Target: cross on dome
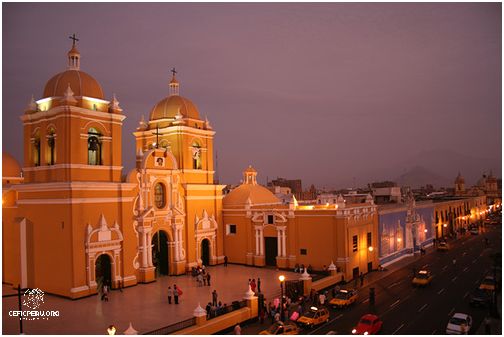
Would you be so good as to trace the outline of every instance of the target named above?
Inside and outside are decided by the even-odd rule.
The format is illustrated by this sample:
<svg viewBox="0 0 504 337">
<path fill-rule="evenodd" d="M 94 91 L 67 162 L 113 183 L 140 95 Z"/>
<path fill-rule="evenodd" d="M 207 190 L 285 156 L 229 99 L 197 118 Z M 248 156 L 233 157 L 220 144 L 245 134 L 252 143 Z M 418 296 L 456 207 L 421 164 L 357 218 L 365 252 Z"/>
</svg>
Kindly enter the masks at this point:
<svg viewBox="0 0 504 337">
<path fill-rule="evenodd" d="M 75 42 L 80 40 L 77 38 L 76 39 L 76 35 L 74 32 L 72 36 L 69 36 L 69 38 L 73 40 L 73 46 L 72 44 L 73 48 L 75 46 Z"/>
<path fill-rule="evenodd" d="M 179 83 L 176 79 L 175 76 L 177 73 L 176 69 L 173 67 L 171 70 L 172 74 L 172 78 L 169 84 L 169 94 L 170 96 L 177 95 L 178 97 L 179 93 Z"/>
</svg>

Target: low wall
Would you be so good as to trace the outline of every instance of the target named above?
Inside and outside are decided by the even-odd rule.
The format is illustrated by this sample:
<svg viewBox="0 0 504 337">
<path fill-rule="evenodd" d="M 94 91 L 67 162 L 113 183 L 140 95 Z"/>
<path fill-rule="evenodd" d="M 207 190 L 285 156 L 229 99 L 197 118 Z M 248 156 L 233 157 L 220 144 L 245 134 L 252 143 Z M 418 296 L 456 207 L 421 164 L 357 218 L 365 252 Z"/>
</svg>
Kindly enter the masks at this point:
<svg viewBox="0 0 504 337">
<path fill-rule="evenodd" d="M 201 325 L 197 325 L 181 330 L 175 332 L 172 334 L 183 335 L 209 335 L 214 334 L 227 328 L 234 326 L 252 318 L 252 311 L 250 307 L 245 307 L 212 319 L 208 321 Z"/>
<path fill-rule="evenodd" d="M 336 284 L 340 282 L 341 281 L 344 274 L 340 272 L 341 273 L 337 273 L 334 275 L 328 276 L 320 280 L 316 281 L 312 283 L 312 289 L 319 291 L 326 288 Z"/>
</svg>

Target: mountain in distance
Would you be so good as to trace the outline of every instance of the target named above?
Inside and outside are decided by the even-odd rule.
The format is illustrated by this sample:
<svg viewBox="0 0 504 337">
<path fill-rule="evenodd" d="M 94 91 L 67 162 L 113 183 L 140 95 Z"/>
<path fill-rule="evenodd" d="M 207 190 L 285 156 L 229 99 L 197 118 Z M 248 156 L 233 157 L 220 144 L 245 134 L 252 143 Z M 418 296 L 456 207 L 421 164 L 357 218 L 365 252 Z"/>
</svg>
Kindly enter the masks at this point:
<svg viewBox="0 0 504 337">
<path fill-rule="evenodd" d="M 401 169 L 403 173 L 401 175 L 409 182 L 414 175 L 418 175 L 419 179 L 428 179 L 431 174 L 433 182 L 425 181 L 413 184 L 421 186 L 430 183 L 437 187 L 453 187 L 455 179 L 459 172 L 465 178 L 466 187 L 474 186 L 484 173 L 488 174 L 491 171 L 496 178 L 501 178 L 502 160 L 500 153 L 496 153 L 497 157 L 493 159 L 485 158 L 480 158 L 469 155 L 462 154 L 448 150 L 435 150 L 429 151 L 421 152 L 397 165 L 396 168 Z"/>
<path fill-rule="evenodd" d="M 414 188 L 418 188 L 430 184 L 436 187 L 452 187 L 454 179 L 449 179 L 445 177 L 438 175 L 427 169 L 421 166 L 415 166 L 402 174 L 394 180 L 399 186 L 408 186 Z"/>
</svg>

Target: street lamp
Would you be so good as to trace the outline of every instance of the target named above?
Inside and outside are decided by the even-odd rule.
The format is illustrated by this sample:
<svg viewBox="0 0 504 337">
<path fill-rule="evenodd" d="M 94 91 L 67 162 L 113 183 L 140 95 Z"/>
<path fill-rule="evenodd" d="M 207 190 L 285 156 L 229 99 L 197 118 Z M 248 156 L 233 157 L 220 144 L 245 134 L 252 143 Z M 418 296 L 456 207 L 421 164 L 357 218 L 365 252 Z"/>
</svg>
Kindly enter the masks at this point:
<svg viewBox="0 0 504 337">
<path fill-rule="evenodd" d="M 114 325 L 110 325 L 107 329 L 108 336 L 109 335 L 115 335 L 116 331 L 116 327 Z"/>
<path fill-rule="evenodd" d="M 285 280 L 285 276 L 284 275 L 280 275 L 278 278 L 280 282 L 281 291 L 280 308 L 280 319 L 283 323 L 284 318 L 283 315 L 283 284 Z"/>
<path fill-rule="evenodd" d="M 369 247 L 368 248 L 369 252 L 371 252 L 375 249 L 371 246 Z"/>
</svg>

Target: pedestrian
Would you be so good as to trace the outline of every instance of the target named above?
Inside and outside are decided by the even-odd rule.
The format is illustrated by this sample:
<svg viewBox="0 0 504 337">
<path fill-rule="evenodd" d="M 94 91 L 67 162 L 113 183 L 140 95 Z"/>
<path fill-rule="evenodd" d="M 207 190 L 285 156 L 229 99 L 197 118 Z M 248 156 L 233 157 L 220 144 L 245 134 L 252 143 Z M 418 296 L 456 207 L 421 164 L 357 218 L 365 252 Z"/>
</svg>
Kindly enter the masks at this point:
<svg viewBox="0 0 504 337">
<path fill-rule="evenodd" d="M 360 283 L 361 287 L 363 286 L 364 282 L 364 275 L 362 271 L 360 274 Z"/>
<path fill-rule="evenodd" d="M 118 282 L 118 288 L 121 293 L 123 292 L 122 287 L 123 289 L 122 285 L 122 281 L 120 279 Z"/>
<path fill-rule="evenodd" d="M 179 296 L 181 291 L 177 288 L 176 284 L 174 284 L 173 291 L 174 300 L 175 304 L 179 304 Z"/>
<path fill-rule="evenodd" d="M 172 297 L 173 295 L 173 291 L 170 285 L 168 288 L 168 303 L 171 304 Z"/>
<path fill-rule="evenodd" d="M 210 273 L 207 273 L 206 280 L 207 278 L 207 286 L 210 286 L 210 282 L 211 278 Z"/>
<path fill-rule="evenodd" d="M 279 322 L 280 320 L 280 313 L 278 312 L 276 312 L 274 316 L 274 320 L 275 322 Z"/>
<path fill-rule="evenodd" d="M 237 335 L 241 335 L 241 328 L 239 324 L 237 324 L 234 329 L 234 334 Z"/>
<path fill-rule="evenodd" d="M 263 307 L 262 309 L 261 307 L 259 315 L 260 324 L 262 325 L 264 322 L 265 315 L 265 311 Z"/>
<path fill-rule="evenodd" d="M 204 273 L 201 275 L 202 277 L 203 286 L 206 286 L 207 282 L 207 275 Z"/>
<path fill-rule="evenodd" d="M 200 272 L 197 276 L 197 282 L 199 287 L 203 286 L 203 280 L 204 282 L 203 276 Z"/>
<path fill-rule="evenodd" d="M 484 320 L 485 326 L 485 333 L 486 335 L 490 335 L 491 333 L 491 321 L 490 317 L 486 316 Z"/>
<path fill-rule="evenodd" d="M 251 283 L 251 279 L 248 279 L 248 284 L 250 287 Z"/>
<path fill-rule="evenodd" d="M 257 287 L 258 293 L 261 293 L 261 282 L 260 278 L 258 278 L 257 283 Z"/>
<path fill-rule="evenodd" d="M 319 296 L 319 302 L 321 306 L 324 306 L 326 298 L 326 295 L 323 293 L 322 292 Z"/>
<path fill-rule="evenodd" d="M 206 271 L 206 268 L 204 264 L 202 264 L 202 269 L 201 267 L 202 270 L 203 275 Z"/>
<path fill-rule="evenodd" d="M 211 304 L 212 303 L 208 302 L 205 309 L 206 310 L 206 314 L 207 314 L 206 316 L 208 320 L 210 318 Z"/>
<path fill-rule="evenodd" d="M 228 262 L 228 258 L 225 254 L 224 259 L 224 267 L 227 267 Z"/>
<path fill-rule="evenodd" d="M 256 288 L 256 284 L 255 279 L 252 279 L 251 283 L 250 284 L 251 290 L 255 293 Z"/>
<path fill-rule="evenodd" d="M 217 301 L 218 295 L 216 290 L 214 289 L 212 293 L 212 305 L 216 306 L 217 305 Z"/>
<path fill-rule="evenodd" d="M 106 284 L 104 284 L 102 288 L 102 295 L 101 300 L 107 302 L 108 302 L 108 294 L 109 290 L 108 289 L 108 285 Z"/>
</svg>

